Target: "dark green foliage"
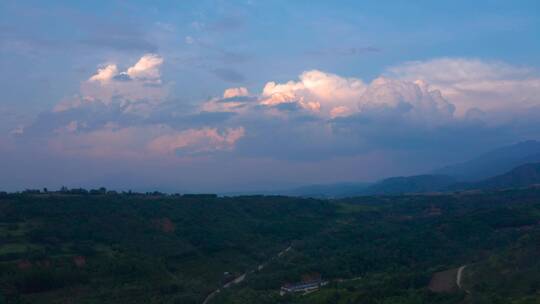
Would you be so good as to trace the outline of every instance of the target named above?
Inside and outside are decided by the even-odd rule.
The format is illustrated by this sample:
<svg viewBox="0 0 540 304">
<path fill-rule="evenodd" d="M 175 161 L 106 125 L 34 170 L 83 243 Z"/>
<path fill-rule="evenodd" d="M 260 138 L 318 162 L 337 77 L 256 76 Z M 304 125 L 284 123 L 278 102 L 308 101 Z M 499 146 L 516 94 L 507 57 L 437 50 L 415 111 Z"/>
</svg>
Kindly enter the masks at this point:
<svg viewBox="0 0 540 304">
<path fill-rule="evenodd" d="M 223 281 L 223 271 L 238 273 L 268 259 L 297 239 L 301 239 L 322 228 L 322 223 L 334 213 L 334 207 L 330 202 L 279 197 L 252 197 L 218 198 L 214 195 L 165 196 L 157 194 L 145 195 L 131 194 L 121 195 L 103 190 L 96 194 L 64 189 L 63 193 L 47 194 L 28 193 L 7 195 L 0 203 L 0 264 L 7 271 L 0 271 L 0 288 L 6 291 L 10 300 L 28 294 L 43 294 L 42 302 L 47 302 L 49 292 L 68 292 L 73 288 L 81 289 L 81 294 L 68 295 L 97 302 L 117 302 L 119 298 L 129 302 L 137 297 L 131 289 L 146 290 L 146 295 L 158 302 L 198 303 Z M 85 258 L 85 264 L 77 268 L 73 259 L 79 255 Z M 93 292 L 83 291 L 91 285 Z"/>
<path fill-rule="evenodd" d="M 304 273 L 319 272 L 327 279 L 335 279 L 334 283 L 311 295 L 295 296 L 287 300 L 279 297 L 268 303 L 462 303 L 476 298 L 467 297 L 463 291 L 450 294 L 434 294 L 426 289 L 434 272 L 455 268 L 461 265 L 474 265 L 489 258 L 493 254 L 506 251 L 517 252 L 524 250 L 515 247 L 516 241 L 529 234 L 540 236 L 540 192 L 536 190 L 527 190 L 459 195 L 411 196 L 367 198 L 356 198 L 334 201 L 338 208 L 330 226 L 296 244 L 294 251 L 284 259 L 279 260 L 247 281 L 241 289 L 222 295 L 215 303 L 255 303 L 258 298 L 276 291 L 283 282 L 296 282 Z M 503 277 L 491 274 L 491 278 L 501 284 L 489 290 L 471 289 L 475 296 L 491 299 L 498 297 L 505 303 L 510 303 L 509 295 L 516 299 L 538 296 L 533 289 L 540 274 L 519 272 L 522 279 L 529 283 L 518 284 L 529 288 L 519 289 L 517 283 L 506 296 L 498 290 L 505 289 Z M 255 292 L 251 298 L 241 292 L 244 288 Z M 532 259 L 524 264 L 533 265 Z M 527 248 L 534 248 L 530 243 Z"/>
<path fill-rule="evenodd" d="M 235 277 L 265 262 L 265 269 L 249 273 L 245 282 L 220 292 L 210 303 L 461 303 L 466 300 L 475 303 L 528 303 L 537 299 L 540 282 L 539 242 L 540 236 L 540 189 L 514 190 L 486 193 L 427 196 L 364 197 L 339 200 L 319 200 L 269 196 L 217 197 L 213 195 L 178 195 L 119 193 L 102 190 L 66 189 L 61 192 L 0 194 L 0 303 L 55 303 L 62 302 L 91 303 L 201 303 L 207 295 L 230 279 L 223 272 L 230 272 Z M 426 289 L 433 273 L 461 266 L 469 265 L 465 283 L 471 293 L 435 294 Z M 320 291 L 306 296 L 292 295 L 281 296 L 277 293 L 283 283 L 300 281 L 304 274 L 319 273 L 331 282 Z M 292 249 L 277 259 L 276 254 L 292 244 Z"/>
</svg>

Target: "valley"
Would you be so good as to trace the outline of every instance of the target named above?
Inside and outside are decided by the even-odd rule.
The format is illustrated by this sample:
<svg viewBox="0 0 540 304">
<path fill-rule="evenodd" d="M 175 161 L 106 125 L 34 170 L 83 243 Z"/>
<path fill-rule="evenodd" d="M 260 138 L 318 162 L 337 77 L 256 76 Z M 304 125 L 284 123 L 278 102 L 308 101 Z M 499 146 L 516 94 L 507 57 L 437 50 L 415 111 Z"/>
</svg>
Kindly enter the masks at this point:
<svg viewBox="0 0 540 304">
<path fill-rule="evenodd" d="M 61 301 L 84 303 L 200 303 L 274 303 L 459 303 L 481 299 L 486 303 L 495 299 L 536 299 L 535 287 L 540 278 L 530 270 L 540 266 L 532 256 L 539 254 L 540 226 L 540 188 L 531 188 L 455 193 L 356 197 L 334 200 L 307 199 L 275 196 L 218 197 L 206 195 L 125 194 L 112 192 L 96 194 L 36 193 L 3 194 L 0 199 L 0 241 L 0 290 L 5 303 L 57 303 Z M 279 294 L 280 287 L 287 283 L 302 282 L 304 276 L 315 274 L 330 282 L 318 291 L 308 294 Z M 452 281 L 460 287 L 448 292 L 430 292 L 429 285 L 434 273 L 456 268 Z M 527 273 L 526 279 L 501 295 L 496 286 L 506 280 L 504 271 L 499 275 L 489 274 L 503 269 L 513 269 L 509 275 L 517 278 Z M 486 275 L 490 286 L 478 285 Z M 527 267 L 517 268 L 510 266 L 517 261 Z"/>
</svg>

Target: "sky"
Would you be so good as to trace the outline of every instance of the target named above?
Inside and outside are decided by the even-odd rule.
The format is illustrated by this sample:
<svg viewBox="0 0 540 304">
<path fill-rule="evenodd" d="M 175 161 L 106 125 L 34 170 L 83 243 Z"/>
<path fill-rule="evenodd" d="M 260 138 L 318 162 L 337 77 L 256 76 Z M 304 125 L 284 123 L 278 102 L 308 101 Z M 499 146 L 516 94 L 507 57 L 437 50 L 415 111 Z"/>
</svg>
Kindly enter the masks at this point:
<svg viewBox="0 0 540 304">
<path fill-rule="evenodd" d="M 4 1 L 0 3 L 0 190 L 71 187 L 104 187 L 121 190 L 184 192 L 225 192 L 281 189 L 312 184 L 372 181 L 391 176 L 427 173 L 441 166 L 465 160 L 495 148 L 520 141 L 540 138 L 540 1 L 311 1 L 250 0 L 228 1 Z"/>
</svg>

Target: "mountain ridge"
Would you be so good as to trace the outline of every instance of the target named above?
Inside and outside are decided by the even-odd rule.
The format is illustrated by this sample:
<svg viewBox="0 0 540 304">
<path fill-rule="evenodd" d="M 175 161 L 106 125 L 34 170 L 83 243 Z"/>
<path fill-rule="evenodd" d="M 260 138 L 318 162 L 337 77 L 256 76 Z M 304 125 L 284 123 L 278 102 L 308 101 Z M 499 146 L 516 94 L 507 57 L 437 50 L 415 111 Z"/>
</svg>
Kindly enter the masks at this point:
<svg viewBox="0 0 540 304">
<path fill-rule="evenodd" d="M 444 175 L 448 175 L 465 182 L 473 182 L 478 181 L 504 173 L 516 167 L 527 163 L 540 162 L 540 141 L 532 140 L 528 140 L 501 147 L 487 152 L 464 162 L 459 163 L 446 166 L 433 170 L 428 174 Z"/>
</svg>

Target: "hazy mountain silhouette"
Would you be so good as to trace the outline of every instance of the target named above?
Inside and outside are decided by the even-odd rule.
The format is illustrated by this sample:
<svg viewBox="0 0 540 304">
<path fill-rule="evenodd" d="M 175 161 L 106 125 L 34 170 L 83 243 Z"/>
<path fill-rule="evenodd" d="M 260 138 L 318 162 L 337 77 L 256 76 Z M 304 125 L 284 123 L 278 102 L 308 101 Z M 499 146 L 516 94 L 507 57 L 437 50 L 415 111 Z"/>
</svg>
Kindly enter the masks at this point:
<svg viewBox="0 0 540 304">
<path fill-rule="evenodd" d="M 415 175 L 417 176 L 399 177 L 391 177 L 378 182 L 362 191 L 362 194 L 367 195 L 386 195 L 390 194 L 392 195 L 408 193 L 434 192 L 443 191 L 449 188 L 449 187 L 457 182 L 453 177 L 441 175 Z"/>
<path fill-rule="evenodd" d="M 505 173 L 498 175 L 476 182 L 457 182 L 453 177 L 440 175 L 423 175 L 404 177 L 394 177 L 383 180 L 363 190 L 361 194 L 368 195 L 394 195 L 412 193 L 441 192 L 470 190 L 474 189 L 487 190 L 526 187 L 540 184 L 540 162 L 521 165 Z"/>
<path fill-rule="evenodd" d="M 479 182 L 468 184 L 466 188 L 473 189 L 494 189 L 515 188 L 531 186 L 536 184 L 540 184 L 540 163 L 531 163 L 516 167 L 508 172 L 501 175 L 495 176 Z"/>
<path fill-rule="evenodd" d="M 272 191 L 264 194 L 275 194 L 291 196 L 326 198 L 337 198 L 364 195 L 394 195 L 410 193 L 417 193 L 455 191 L 471 189 L 486 189 L 520 187 L 537 183 L 538 174 L 536 162 L 540 162 L 540 141 L 530 140 L 499 148 L 462 163 L 448 166 L 435 170 L 430 174 L 408 176 L 392 177 L 373 183 L 344 183 L 316 185 L 311 185 L 279 191 Z"/>
<path fill-rule="evenodd" d="M 540 162 L 540 141 L 530 140 L 499 148 L 462 163 L 457 164 L 444 167 L 433 171 L 431 174 L 451 176 L 462 181 L 479 181 L 491 177 L 502 174 L 518 166 L 529 163 Z"/>
</svg>

